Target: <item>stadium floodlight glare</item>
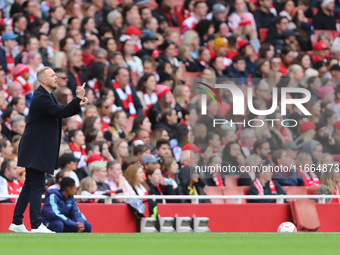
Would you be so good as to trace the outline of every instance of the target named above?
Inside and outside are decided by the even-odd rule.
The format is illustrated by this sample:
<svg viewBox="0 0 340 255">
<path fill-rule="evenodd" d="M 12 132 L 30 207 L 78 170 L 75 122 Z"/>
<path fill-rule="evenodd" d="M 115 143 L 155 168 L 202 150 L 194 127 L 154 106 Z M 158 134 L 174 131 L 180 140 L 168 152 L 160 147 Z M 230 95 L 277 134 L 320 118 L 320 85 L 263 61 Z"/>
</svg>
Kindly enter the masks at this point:
<svg viewBox="0 0 340 255">
<path fill-rule="evenodd" d="M 174 218 L 172 217 L 159 217 L 160 231 L 161 232 L 173 232 L 176 230 L 173 228 Z"/>
<path fill-rule="evenodd" d="M 191 224 L 192 222 L 192 218 L 190 217 L 176 217 L 176 231 L 179 232 L 192 232 Z"/>
<path fill-rule="evenodd" d="M 210 232 L 210 230 L 207 226 L 209 221 L 209 218 L 205 217 L 196 217 L 193 219 L 194 223 L 194 232 Z"/>
<path fill-rule="evenodd" d="M 141 233 L 152 233 L 157 232 L 157 229 L 155 227 L 156 219 L 151 217 L 145 217 L 141 219 L 140 226 Z"/>
</svg>

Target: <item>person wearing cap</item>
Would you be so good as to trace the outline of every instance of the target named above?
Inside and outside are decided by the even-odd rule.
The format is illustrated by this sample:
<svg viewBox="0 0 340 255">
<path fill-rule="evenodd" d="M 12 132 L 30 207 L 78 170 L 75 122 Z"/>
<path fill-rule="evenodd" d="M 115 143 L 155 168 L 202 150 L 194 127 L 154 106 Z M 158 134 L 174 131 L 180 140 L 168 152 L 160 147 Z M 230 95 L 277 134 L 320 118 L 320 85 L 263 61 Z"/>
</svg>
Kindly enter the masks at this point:
<svg viewBox="0 0 340 255">
<path fill-rule="evenodd" d="M 107 26 L 112 32 L 116 43 L 118 43 L 121 35 L 123 34 L 122 27 L 123 29 L 123 18 L 121 13 L 117 10 L 113 10 L 108 14 L 106 19 L 109 26 Z"/>
<path fill-rule="evenodd" d="M 233 31 L 237 30 L 239 27 L 239 23 L 240 25 L 242 15 L 247 15 L 251 21 L 251 23 L 253 31 L 257 31 L 256 25 L 253 14 L 251 12 L 247 11 L 246 12 L 247 5 L 245 1 L 246 0 L 236 0 L 235 3 L 235 11 L 229 15 L 228 19 L 231 24 L 230 26 Z"/>
<path fill-rule="evenodd" d="M 161 16 L 162 17 L 167 21 L 168 26 L 178 27 L 180 25 L 177 21 L 177 19 L 173 12 L 171 8 L 171 0 L 156 0 L 157 4 L 158 4 L 158 8 L 155 8 L 152 12 L 152 16 L 156 18 L 159 22 Z"/>
<path fill-rule="evenodd" d="M 153 128 L 154 130 L 154 127 L 158 121 L 159 116 L 164 109 L 168 108 L 172 108 L 176 110 L 176 112 L 180 112 L 182 109 L 180 105 L 175 100 L 170 88 L 165 85 L 159 84 L 157 85 L 156 86 L 156 91 L 158 99 L 157 103 L 153 104 L 151 107 L 149 111 L 149 118 Z"/>
<path fill-rule="evenodd" d="M 136 54 L 136 56 L 143 60 L 149 57 L 151 57 L 154 51 L 155 49 L 156 51 L 155 41 L 159 39 L 158 38 L 150 36 L 151 35 L 146 35 L 141 38 L 142 48 Z"/>
<path fill-rule="evenodd" d="M 311 36 L 315 34 L 314 29 L 314 28 L 310 23 L 306 22 L 301 22 L 299 30 L 301 36 L 299 36 L 296 38 L 299 43 L 300 49 L 301 52 L 305 52 L 310 51 L 313 49 L 312 44 Z"/>
<path fill-rule="evenodd" d="M 296 139 L 296 144 L 300 144 L 306 141 L 310 141 L 310 140 L 314 139 L 316 133 L 315 130 L 316 127 L 314 123 L 310 121 L 302 121 L 299 126 L 299 128 L 301 135 L 297 138 Z M 301 118 L 302 120 L 302 115 Z"/>
<path fill-rule="evenodd" d="M 13 33 L 7 32 L 3 34 L 1 38 L 2 42 L 3 45 L 1 46 L 0 47 L 5 53 L 6 54 L 2 54 L 1 60 L 1 64 L 4 68 L 4 69 L 7 74 L 7 75 L 11 75 L 13 70 L 15 66 L 15 64 L 14 60 L 18 53 L 20 53 L 15 50 L 17 43 L 16 38 L 17 40 L 18 35 Z M 3 55 L 5 55 L 5 58 L 3 58 Z"/>
<path fill-rule="evenodd" d="M 183 21 L 181 29 L 181 34 L 183 35 L 186 31 L 194 29 L 198 22 L 206 17 L 208 9 L 206 2 L 204 1 L 199 0 L 194 3 L 194 10 L 192 16 L 189 17 Z"/>
<path fill-rule="evenodd" d="M 320 41 L 321 42 L 317 42 L 314 46 L 314 55 L 312 59 L 315 63 L 319 61 L 322 61 L 327 62 L 327 52 L 329 49 L 327 45 L 324 42 Z"/>
<path fill-rule="evenodd" d="M 141 164 L 143 167 L 143 169 L 145 169 L 150 166 L 152 165 L 159 164 L 160 160 L 160 158 L 155 156 L 151 154 L 149 155 L 145 155 L 142 159 Z"/>
<path fill-rule="evenodd" d="M 64 154 L 60 156 L 58 160 L 59 164 L 60 167 L 54 172 L 54 176 L 55 176 L 61 171 L 66 171 L 70 172 L 70 176 L 75 182 L 77 189 L 80 185 L 80 182 L 78 177 L 75 171 L 77 169 L 77 165 L 79 161 L 79 159 L 74 157 L 73 153 L 64 153 Z"/>
<path fill-rule="evenodd" d="M 228 45 L 227 41 L 223 38 L 219 36 L 216 36 L 214 40 L 214 50 L 217 56 L 223 57 L 223 63 L 225 67 L 226 68 L 232 64 L 232 60 L 224 56 L 227 54 L 228 49 Z"/>
<path fill-rule="evenodd" d="M 25 95 L 32 90 L 32 85 L 28 83 L 28 81 L 30 74 L 29 72 L 30 70 L 28 66 L 23 64 L 17 64 L 14 68 L 12 73 L 14 78 L 12 83 L 11 86 L 13 86 L 13 83 L 16 83 L 21 85 L 22 87 L 22 94 Z"/>
<path fill-rule="evenodd" d="M 323 153 L 329 153 L 333 155 L 334 154 L 339 154 L 340 150 L 340 146 L 339 142 L 332 137 L 329 133 L 326 123 L 318 122 L 316 125 L 315 132 L 316 130 L 315 140 L 319 142 L 322 145 L 323 149 Z"/>
<path fill-rule="evenodd" d="M 322 86 L 318 91 L 318 97 L 321 101 L 326 103 L 330 103 L 334 104 L 335 94 L 335 90 L 329 86 Z"/>
<path fill-rule="evenodd" d="M 336 31 L 336 20 L 333 13 L 335 4 L 334 5 L 335 0 L 322 0 L 321 2 L 320 9 L 317 13 L 313 18 L 313 25 L 316 30 L 331 30 Z"/>
</svg>

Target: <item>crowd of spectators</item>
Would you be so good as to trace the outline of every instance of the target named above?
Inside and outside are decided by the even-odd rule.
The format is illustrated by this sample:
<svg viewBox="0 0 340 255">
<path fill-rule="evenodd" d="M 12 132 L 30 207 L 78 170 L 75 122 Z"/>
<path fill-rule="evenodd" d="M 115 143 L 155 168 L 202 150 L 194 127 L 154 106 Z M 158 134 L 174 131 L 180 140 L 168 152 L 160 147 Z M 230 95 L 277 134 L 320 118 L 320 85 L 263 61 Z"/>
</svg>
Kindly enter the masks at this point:
<svg viewBox="0 0 340 255">
<path fill-rule="evenodd" d="M 283 186 L 305 186 L 318 187 L 317 192 L 321 194 L 339 194 L 339 178 L 334 169 L 324 174 L 325 165 L 332 164 L 340 150 L 340 37 L 337 33 L 340 4 L 333 0 L 291 0 L 283 1 L 261 0 L 188 0 L 182 1 L 154 0 L 48 0 L 39 2 L 34 0 L 7 0 L 0 3 L 0 98 L 1 118 L 0 161 L 1 159 L 0 194 L 18 194 L 24 182 L 25 169 L 16 165 L 18 148 L 28 118 L 30 102 L 38 85 L 36 73 L 43 66 L 51 66 L 58 77 L 58 87 L 54 92 L 59 103 L 65 105 L 73 99 L 77 87 L 86 82 L 86 96 L 90 102 L 79 115 L 64 119 L 60 149 L 59 167 L 53 176 L 46 176 L 46 189 L 58 189 L 63 176 L 74 179 L 78 194 L 103 194 L 128 195 L 165 194 L 202 195 L 206 186 L 228 187 L 226 178 L 235 178 L 238 185 L 250 186 L 249 194 L 284 194 Z M 266 110 L 272 107 L 273 88 L 295 87 L 309 89 L 313 98 L 303 106 L 313 115 L 307 116 L 296 105 L 287 105 L 287 115 L 281 116 L 281 98 L 270 116 L 258 116 L 246 110 L 245 116 L 233 115 L 233 108 L 237 106 L 228 90 L 220 90 L 221 106 L 208 96 L 205 116 L 201 114 L 200 95 L 195 89 L 196 84 L 187 77 L 196 77 L 209 84 L 227 83 L 243 87 L 253 87 L 253 104 L 255 109 Z M 214 127 L 213 118 L 230 120 L 239 124 Z M 263 120 L 265 125 L 255 128 L 246 124 L 249 119 Z M 299 124 L 294 127 L 285 127 L 280 123 L 285 119 L 293 119 Z M 222 166 L 233 166 L 237 171 L 220 172 L 211 170 Z M 266 172 L 260 166 L 274 165 L 280 170 L 275 173 Z M 242 171 L 242 166 L 259 166 L 258 171 Z M 159 199 L 158 203 L 190 201 Z M 289 93 L 286 98 L 301 98 L 299 93 Z M 95 199 L 87 199 L 79 202 L 103 202 Z M 278 120 L 270 124 L 265 118 Z M 0 199 L 2 203 L 16 200 Z M 195 172 L 197 168 L 210 170 Z M 114 199 L 116 203 L 125 199 Z"/>
</svg>

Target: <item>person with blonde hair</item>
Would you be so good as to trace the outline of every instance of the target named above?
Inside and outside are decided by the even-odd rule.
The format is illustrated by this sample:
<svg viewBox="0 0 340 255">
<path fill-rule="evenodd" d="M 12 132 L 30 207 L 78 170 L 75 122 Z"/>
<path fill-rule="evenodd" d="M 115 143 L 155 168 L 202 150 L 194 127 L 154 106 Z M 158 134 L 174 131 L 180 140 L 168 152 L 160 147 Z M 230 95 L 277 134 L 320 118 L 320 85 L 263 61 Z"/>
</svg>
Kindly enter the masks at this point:
<svg viewBox="0 0 340 255">
<path fill-rule="evenodd" d="M 116 160 L 122 164 L 123 162 L 124 157 L 128 157 L 129 155 L 128 147 L 128 143 L 123 139 L 117 139 L 117 140 L 114 145 L 113 150 L 113 152 L 115 156 Z"/>
<path fill-rule="evenodd" d="M 184 85 L 177 85 L 176 87 L 175 85 L 174 91 L 173 93 L 176 101 L 182 108 L 186 108 L 190 101 L 190 89 L 188 86 Z"/>
<path fill-rule="evenodd" d="M 51 29 L 50 33 L 51 37 L 50 40 L 52 43 L 53 52 L 54 53 L 60 50 L 60 41 L 65 38 L 66 34 L 66 30 L 64 26 L 63 25 L 56 27 L 52 29 Z M 52 55 L 53 56 L 54 54 L 52 54 Z"/>
<path fill-rule="evenodd" d="M 68 69 L 67 68 L 67 55 L 62 51 L 57 51 L 54 55 L 52 59 L 51 64 L 56 68 L 60 68 L 64 70 Z"/>
<path fill-rule="evenodd" d="M 316 195 L 323 195 L 321 194 L 330 195 L 340 195 L 340 172 L 338 171 L 339 167 L 339 165 L 335 166 L 327 166 L 325 170 L 323 171 L 321 176 L 320 183 L 316 192 Z M 334 198 L 336 199 L 326 199 L 326 202 L 336 203 L 340 203 L 340 199 L 338 198 Z"/>
<path fill-rule="evenodd" d="M 319 186 L 320 182 L 319 178 L 317 176 L 314 172 L 313 166 L 314 167 L 318 167 L 313 165 L 313 162 L 311 154 L 306 152 L 302 152 L 300 153 L 299 153 L 296 159 L 296 164 L 297 168 L 299 171 L 299 173 L 303 179 L 304 183 L 304 186 L 315 187 Z"/>
</svg>

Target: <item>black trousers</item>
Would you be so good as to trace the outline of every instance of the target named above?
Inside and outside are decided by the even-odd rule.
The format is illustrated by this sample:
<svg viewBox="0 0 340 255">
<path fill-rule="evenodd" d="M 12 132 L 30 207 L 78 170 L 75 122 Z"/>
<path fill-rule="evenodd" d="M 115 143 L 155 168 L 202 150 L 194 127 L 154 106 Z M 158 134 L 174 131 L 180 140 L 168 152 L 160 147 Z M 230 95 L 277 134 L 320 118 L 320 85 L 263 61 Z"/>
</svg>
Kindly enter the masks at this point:
<svg viewBox="0 0 340 255">
<path fill-rule="evenodd" d="M 30 204 L 30 213 L 31 229 L 37 229 L 40 225 L 42 220 L 41 211 L 42 195 L 45 190 L 45 173 L 31 168 L 26 168 L 26 179 L 23 187 L 18 199 L 15 209 L 12 223 L 18 225 L 22 224 L 23 216 L 23 212 L 24 214 L 29 202 Z"/>
</svg>

